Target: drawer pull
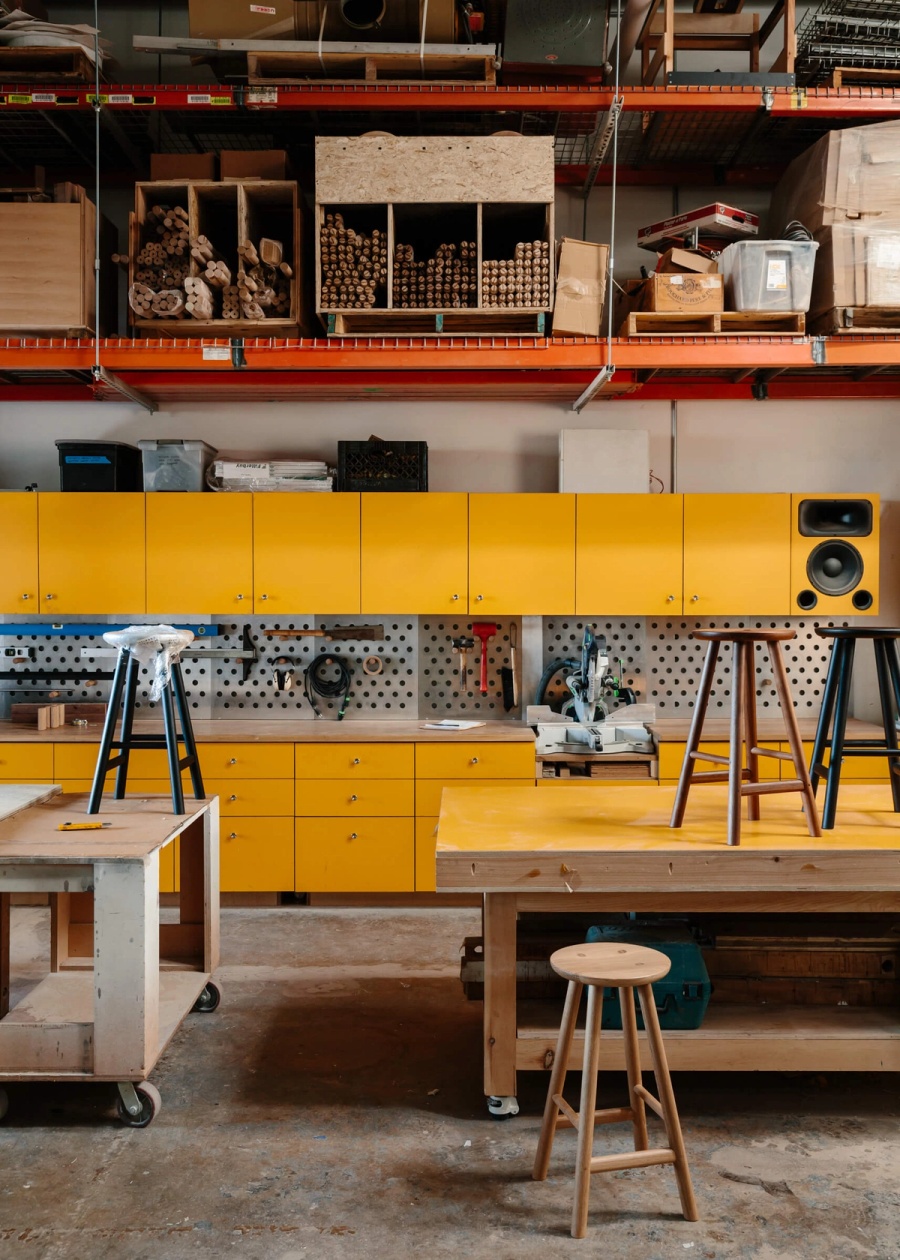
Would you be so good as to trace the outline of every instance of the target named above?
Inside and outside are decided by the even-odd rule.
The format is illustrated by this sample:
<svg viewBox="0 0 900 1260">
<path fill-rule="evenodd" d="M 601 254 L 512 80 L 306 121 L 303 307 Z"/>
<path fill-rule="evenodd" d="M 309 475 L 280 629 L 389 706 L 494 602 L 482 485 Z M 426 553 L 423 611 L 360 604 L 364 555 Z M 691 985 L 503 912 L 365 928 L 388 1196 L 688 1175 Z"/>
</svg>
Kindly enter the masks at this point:
<svg viewBox="0 0 900 1260">
<path fill-rule="evenodd" d="M 55 598 L 55 595 L 51 594 L 47 594 L 45 597 L 46 600 L 51 600 Z"/>
<path fill-rule="evenodd" d="M 353 765 L 359 765 L 360 763 L 360 759 L 358 758 L 354 758 L 352 762 Z"/>
<path fill-rule="evenodd" d="M 671 594 L 667 596 L 667 602 L 674 602 L 674 595 L 671 595 Z"/>
<path fill-rule="evenodd" d="M 268 595 L 266 594 L 261 594 L 260 598 L 263 602 L 268 600 Z"/>
<path fill-rule="evenodd" d="M 698 602 L 699 600 L 699 595 L 695 594 L 691 597 L 691 602 Z"/>
<path fill-rule="evenodd" d="M 235 832 L 231 832 L 229 836 L 229 839 L 233 839 L 232 840 L 237 838 L 237 833 Z"/>
<path fill-rule="evenodd" d="M 350 833 L 349 840 L 354 840 L 358 838 L 356 833 Z"/>
<path fill-rule="evenodd" d="M 451 597 L 453 601 L 458 601 L 459 599 L 459 595 L 454 593 Z"/>
<path fill-rule="evenodd" d="M 31 596 L 27 593 L 25 593 L 20 597 L 24 600 L 28 600 Z"/>
<path fill-rule="evenodd" d="M 242 594 L 236 594 L 236 599 L 240 601 L 244 599 L 244 595 Z"/>
<path fill-rule="evenodd" d="M 482 601 L 484 597 L 483 596 L 482 594 L 478 594 L 477 596 L 476 594 L 476 601 Z"/>
<path fill-rule="evenodd" d="M 471 758 L 470 764 L 475 765 L 479 764 L 478 763 L 478 757 L 475 757 Z"/>
<path fill-rule="evenodd" d="M 229 798 L 229 802 L 234 802 L 238 799 L 236 795 L 232 794 Z"/>
<path fill-rule="evenodd" d="M 352 794 L 349 799 L 351 803 L 353 803 L 357 802 L 358 798 L 357 794 Z"/>
<path fill-rule="evenodd" d="M 231 758 L 229 764 L 232 765 L 236 765 L 237 763 L 237 758 Z"/>
</svg>

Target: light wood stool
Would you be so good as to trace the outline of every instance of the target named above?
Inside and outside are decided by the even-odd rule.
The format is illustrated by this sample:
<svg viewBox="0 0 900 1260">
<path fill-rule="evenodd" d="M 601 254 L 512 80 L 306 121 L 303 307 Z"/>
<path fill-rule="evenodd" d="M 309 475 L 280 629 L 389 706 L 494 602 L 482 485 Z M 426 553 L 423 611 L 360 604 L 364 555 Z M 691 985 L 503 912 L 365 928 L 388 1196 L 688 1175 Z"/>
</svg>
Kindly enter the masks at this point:
<svg viewBox="0 0 900 1260">
<path fill-rule="evenodd" d="M 689 791 L 693 783 L 729 783 L 727 843 L 732 846 L 740 845 L 741 799 L 748 796 L 748 819 L 754 821 L 760 818 L 759 796 L 773 793 L 798 792 L 802 793 L 809 834 L 820 837 L 822 833 L 815 797 L 806 763 L 786 670 L 779 643 L 796 637 L 794 630 L 695 630 L 690 637 L 709 643 L 706 655 L 670 822 L 671 828 L 680 828 L 684 820 Z M 714 680 L 720 644 L 733 645 L 729 757 L 699 751 L 703 725 Z M 758 747 L 754 652 L 757 641 L 768 646 L 774 681 L 790 752 Z M 777 758 L 792 763 L 795 777 L 787 780 L 759 781 L 759 757 Z M 694 773 L 694 765 L 697 760 L 723 765 L 728 770 Z M 743 745 L 746 749 L 747 767 L 743 766 Z"/>
<path fill-rule="evenodd" d="M 586 1236 L 591 1173 L 673 1163 L 684 1217 L 692 1222 L 699 1219 L 651 984 L 663 978 L 670 970 L 670 959 L 655 949 L 619 942 L 576 944 L 557 951 L 550 958 L 552 968 L 569 982 L 533 1171 L 534 1180 L 546 1180 L 555 1133 L 560 1128 L 575 1128 L 578 1134 L 575 1196 L 571 1233 L 576 1239 Z M 596 1102 L 603 994 L 604 987 L 618 988 L 622 1018 L 624 1055 L 628 1082 L 629 1106 L 596 1110 Z M 588 989 L 580 1110 L 576 1112 L 562 1096 L 583 987 Z M 593 1157 L 595 1123 L 632 1122 L 635 1152 Z M 659 1099 L 642 1085 L 634 994 L 636 988 L 649 1043 Z M 663 1119 L 668 1146 L 650 1148 L 646 1120 L 646 1106 Z"/>
</svg>

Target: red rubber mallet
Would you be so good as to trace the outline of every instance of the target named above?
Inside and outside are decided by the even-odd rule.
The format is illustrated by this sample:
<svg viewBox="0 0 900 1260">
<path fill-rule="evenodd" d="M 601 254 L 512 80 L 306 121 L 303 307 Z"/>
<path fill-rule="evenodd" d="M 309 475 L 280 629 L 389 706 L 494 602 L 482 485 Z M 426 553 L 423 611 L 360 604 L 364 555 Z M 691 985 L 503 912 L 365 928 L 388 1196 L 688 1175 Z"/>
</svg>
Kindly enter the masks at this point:
<svg viewBox="0 0 900 1260">
<path fill-rule="evenodd" d="M 472 625 L 472 634 L 481 640 L 481 655 L 480 692 L 485 697 L 488 693 L 487 670 L 488 663 L 487 652 L 488 641 L 497 633 L 497 623 L 477 622 Z"/>
</svg>

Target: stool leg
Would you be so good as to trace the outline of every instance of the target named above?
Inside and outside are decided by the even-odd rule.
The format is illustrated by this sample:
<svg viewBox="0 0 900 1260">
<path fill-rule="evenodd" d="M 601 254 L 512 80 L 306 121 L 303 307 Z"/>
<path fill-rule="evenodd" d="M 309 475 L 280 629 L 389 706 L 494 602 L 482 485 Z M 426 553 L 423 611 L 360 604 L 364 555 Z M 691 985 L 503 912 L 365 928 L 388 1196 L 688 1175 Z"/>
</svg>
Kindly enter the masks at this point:
<svg viewBox="0 0 900 1260">
<path fill-rule="evenodd" d="M 693 1190 L 682 1133 L 651 985 L 637 987 L 645 1029 L 647 1033 L 653 1062 L 658 1096 L 666 1129 L 668 1146 L 675 1154 L 674 1168 L 684 1217 L 690 1221 L 699 1221 L 699 1214 Z"/>
<path fill-rule="evenodd" d="M 112 745 L 124 688 L 128 654 L 120 650 L 118 656 L 103 728 L 92 787 L 86 813 L 93 814 L 99 812 L 100 804 Z"/>
<path fill-rule="evenodd" d="M 891 688 L 890 668 L 888 658 L 888 641 L 874 638 L 873 642 L 886 748 L 897 750 L 898 742 Z M 888 757 L 888 768 L 892 791 L 894 811 L 900 813 L 900 779 L 895 771 L 899 768 L 896 758 Z"/>
<path fill-rule="evenodd" d="M 813 792 L 817 791 L 820 775 L 819 768 L 822 764 L 825 750 L 828 742 L 828 734 L 831 722 L 843 654 L 843 640 L 835 639 L 832 643 L 832 648 L 817 728 L 810 763 L 810 775 Z M 827 770 L 825 776 L 827 780 Z"/>
<path fill-rule="evenodd" d="M 575 1197 L 572 1219 L 571 1235 L 576 1239 L 586 1236 L 592 1159 L 600 1046 L 603 989 L 589 984 L 588 989 L 584 1053 L 578 1134 Z"/>
<path fill-rule="evenodd" d="M 835 822 L 837 801 L 840 782 L 846 726 L 849 710 L 852 673 L 855 651 L 855 640 L 847 639 L 844 644 L 844 650 L 841 656 L 840 667 L 836 693 L 830 756 L 822 821 L 822 827 L 828 830 L 833 829 Z"/>
<path fill-rule="evenodd" d="M 802 785 L 801 792 L 804 800 L 808 829 L 811 835 L 820 836 L 822 832 L 816 801 L 805 759 L 799 727 L 791 695 L 784 659 L 777 642 L 772 642 L 770 646 L 770 655 L 773 667 L 773 678 L 782 713 L 796 776 Z M 831 780 L 829 773 L 829 789 Z"/>
<path fill-rule="evenodd" d="M 189 767 L 195 799 L 203 799 L 205 794 L 194 735 L 181 670 L 180 663 L 176 661 L 172 663 L 171 672 L 175 701 L 182 733 L 186 756 L 193 759 Z"/>
<path fill-rule="evenodd" d="M 704 664 L 677 789 L 670 824 L 670 828 L 680 828 L 683 823 L 694 766 L 694 760 L 690 753 L 698 751 L 707 708 L 715 676 L 715 670 L 718 657 L 718 643 L 710 641 Z"/>
<path fill-rule="evenodd" d="M 122 724 L 120 743 L 120 763 L 117 770 L 114 799 L 123 799 L 126 794 L 133 726 L 135 713 L 136 694 L 139 672 L 139 663 L 133 655 L 129 652 L 124 694 Z"/>
<path fill-rule="evenodd" d="M 554 1099 L 563 1093 L 572 1042 L 577 1020 L 583 985 L 576 981 L 569 981 L 564 1009 L 553 1063 L 539 1140 L 532 1175 L 534 1180 L 546 1180 L 556 1129 L 556 1123 L 560 1110 Z"/>
<path fill-rule="evenodd" d="M 745 676 L 744 659 L 747 645 L 735 640 L 733 644 L 730 737 L 728 780 L 728 803 L 727 842 L 729 846 L 738 846 L 740 842 L 741 810 L 743 774 L 742 769 L 743 697 L 745 689 Z"/>
<path fill-rule="evenodd" d="M 644 1101 L 636 1093 L 636 1087 L 642 1083 L 639 1046 L 633 989 L 629 986 L 619 988 L 618 992 L 622 1019 L 624 1051 L 628 1084 L 629 1101 L 633 1114 L 634 1146 L 637 1151 L 650 1149 L 646 1120 L 646 1111 Z"/>
<path fill-rule="evenodd" d="M 172 691 L 171 684 L 163 686 L 161 695 L 169 769 L 173 811 L 177 815 L 184 814 L 184 800 L 180 774 L 179 757 Z"/>
<path fill-rule="evenodd" d="M 744 656 L 744 737 L 747 748 L 748 779 L 750 783 L 759 783 L 759 758 L 752 750 L 758 746 L 758 737 L 756 703 L 755 646 L 751 643 L 746 645 Z M 758 794 L 750 793 L 747 798 L 748 802 L 748 820 L 757 821 L 760 817 L 760 802 Z"/>
</svg>

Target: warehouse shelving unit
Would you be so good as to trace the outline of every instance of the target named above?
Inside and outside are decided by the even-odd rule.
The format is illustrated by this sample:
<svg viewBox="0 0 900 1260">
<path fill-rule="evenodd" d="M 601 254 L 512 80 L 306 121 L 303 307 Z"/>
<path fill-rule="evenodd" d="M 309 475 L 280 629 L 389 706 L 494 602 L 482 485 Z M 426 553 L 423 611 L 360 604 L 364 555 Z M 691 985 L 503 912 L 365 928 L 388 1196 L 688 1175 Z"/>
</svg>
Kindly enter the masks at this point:
<svg viewBox="0 0 900 1260">
<path fill-rule="evenodd" d="M 197 339 L 72 341 L 10 340 L 0 343 L 0 400 L 70 400 L 113 397 L 121 384 L 155 406 L 227 391 L 229 398 L 373 398 L 485 397 L 574 401 L 605 367 L 616 369 L 599 391 L 606 396 L 650 398 L 894 398 L 900 396 L 900 335 L 875 333 L 834 336 L 593 338 L 533 338 L 481 336 L 208 341 Z M 339 85 L 315 83 L 284 86 L 107 85 L 100 96 L 100 163 L 112 182 L 137 179 L 152 148 L 190 152 L 216 147 L 271 148 L 288 141 L 310 151 L 315 134 L 348 134 L 382 127 L 400 134 L 488 134 L 502 128 L 555 137 L 557 183 L 584 186 L 607 182 L 612 174 L 598 142 L 614 102 L 610 87 L 360 83 Z M 783 165 L 829 129 L 900 117 L 900 89 L 881 87 L 782 89 L 747 87 L 622 87 L 617 179 L 620 184 L 712 183 L 733 187 L 773 183 Z M 96 93 L 92 87 L 31 86 L 0 85 L 0 124 L 4 156 L 23 165 L 38 159 L 65 169 L 92 161 Z"/>
</svg>

